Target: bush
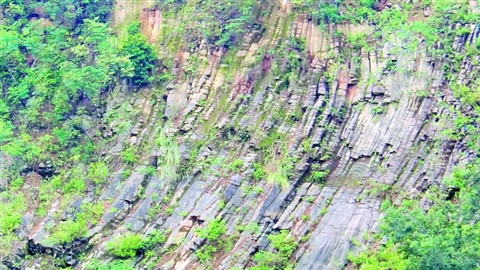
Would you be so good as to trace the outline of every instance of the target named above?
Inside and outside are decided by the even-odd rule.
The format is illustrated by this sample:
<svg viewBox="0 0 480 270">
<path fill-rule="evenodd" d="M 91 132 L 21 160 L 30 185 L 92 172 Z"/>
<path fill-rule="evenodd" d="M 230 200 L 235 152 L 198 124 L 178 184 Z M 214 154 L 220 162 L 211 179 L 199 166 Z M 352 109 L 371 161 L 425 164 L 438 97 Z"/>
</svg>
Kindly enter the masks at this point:
<svg viewBox="0 0 480 270">
<path fill-rule="evenodd" d="M 429 190 L 426 196 L 433 204 L 426 213 L 423 208 L 421 203 L 413 200 L 404 200 L 400 206 L 395 206 L 387 201 L 381 205 L 385 213 L 380 228 L 379 238 L 388 237 L 390 242 L 385 247 L 373 252 L 365 252 L 357 256 L 350 256 L 351 261 L 361 266 L 361 269 L 477 269 L 480 258 L 480 225 L 477 221 L 480 214 L 480 208 L 478 202 L 480 198 L 480 190 L 479 185 L 480 181 L 479 164 L 469 165 L 469 167 L 455 170 L 451 177 L 445 180 L 445 185 L 460 189 L 453 200 L 447 199 L 446 195 L 437 190 Z"/>
<path fill-rule="evenodd" d="M 277 234 L 268 235 L 268 238 L 271 242 L 272 247 L 279 251 L 276 253 L 272 253 L 265 251 L 260 251 L 255 254 L 254 259 L 256 266 L 249 269 L 252 270 L 280 269 L 293 269 L 293 267 L 289 261 L 289 257 L 297 247 L 299 245 L 294 237 L 288 234 L 288 231 L 284 230 Z"/>
<path fill-rule="evenodd" d="M 217 218 L 208 224 L 206 228 L 202 229 L 198 229 L 196 230 L 196 234 L 201 238 L 205 238 L 209 241 L 214 242 L 218 242 L 223 235 L 225 235 L 226 231 L 226 223 L 219 218 Z"/>
<path fill-rule="evenodd" d="M 260 163 L 254 163 L 253 168 L 254 166 L 253 176 L 255 180 L 260 180 L 266 177 L 266 173 L 265 171 Z"/>
<path fill-rule="evenodd" d="M 217 248 L 213 246 L 209 245 L 205 245 L 207 246 L 203 246 L 201 249 L 197 250 L 195 254 L 196 254 L 197 258 L 201 263 L 205 263 L 211 260 L 212 259 L 212 255 L 216 252 Z"/>
<path fill-rule="evenodd" d="M 153 46 L 147 43 L 146 39 L 139 31 L 139 23 L 137 22 L 132 24 L 128 28 L 129 35 L 122 43 L 120 46 L 120 54 L 128 57 L 132 64 L 134 68 L 133 73 L 123 74 L 125 78 L 126 77 L 131 78 L 133 83 L 137 85 L 140 85 L 152 82 L 152 74 L 154 70 L 155 65 L 156 57 Z"/>
<path fill-rule="evenodd" d="M 0 234 L 3 236 L 14 231 L 21 222 L 21 220 L 23 213 L 27 208 L 26 199 L 22 193 L 18 193 L 18 195 L 15 195 L 4 192 L 0 193 Z"/>
<path fill-rule="evenodd" d="M 118 257 L 125 258 L 130 258 L 135 256 L 137 252 L 142 246 L 142 240 L 140 235 L 132 234 L 126 234 L 126 235 L 118 237 L 112 241 L 107 243 L 107 251 L 111 254 Z"/>
<path fill-rule="evenodd" d="M 235 159 L 230 165 L 230 169 L 234 172 L 238 172 L 241 168 L 243 165 L 243 160 L 239 159 Z"/>
<path fill-rule="evenodd" d="M 101 184 L 105 181 L 107 176 L 109 172 L 108 167 L 104 162 L 93 162 L 95 163 L 91 163 L 87 174 L 87 177 L 96 184 Z"/>
<path fill-rule="evenodd" d="M 325 182 L 325 180 L 329 173 L 329 170 L 324 170 L 326 171 L 316 171 L 312 172 L 311 177 L 311 181 L 315 183 L 321 183 Z"/>
<path fill-rule="evenodd" d="M 297 247 L 298 244 L 296 240 L 293 236 L 289 235 L 289 233 L 287 230 L 283 230 L 278 234 L 269 235 L 268 238 L 271 242 L 271 245 L 280 252 L 283 256 L 288 257 L 290 256 Z"/>
</svg>

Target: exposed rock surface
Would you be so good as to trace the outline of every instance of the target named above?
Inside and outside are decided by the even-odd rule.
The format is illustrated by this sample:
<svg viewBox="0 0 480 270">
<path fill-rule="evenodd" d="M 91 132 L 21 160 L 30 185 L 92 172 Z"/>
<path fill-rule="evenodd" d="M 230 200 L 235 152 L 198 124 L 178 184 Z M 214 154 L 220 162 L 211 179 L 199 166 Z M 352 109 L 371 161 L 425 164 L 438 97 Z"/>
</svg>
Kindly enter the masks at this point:
<svg viewBox="0 0 480 270">
<path fill-rule="evenodd" d="M 340 269 L 347 263 L 347 253 L 359 249 L 352 243 L 365 241 L 364 233 L 376 230 L 382 196 L 388 191 L 372 192 L 372 187 L 387 185 L 393 190 L 415 196 L 432 185 L 440 185 L 440 179 L 459 163 L 469 158 L 459 154 L 465 149 L 463 141 L 451 141 L 441 135 L 442 126 L 451 125 L 453 114 L 439 103 L 455 106 L 457 102 L 448 91 L 441 95 L 421 94 L 442 91 L 442 63 L 432 65 L 429 59 L 421 52 L 395 55 L 398 71 L 384 72 L 387 60 L 394 55 L 388 42 L 376 52 L 355 51 L 361 59 L 344 68 L 334 64 L 340 45 L 331 32 L 318 32 L 316 25 L 303 15 L 290 19 L 281 7 L 273 6 L 271 16 L 262 19 L 267 28 L 265 32 L 250 30 L 245 33 L 242 45 L 234 57 L 241 67 L 232 74 L 221 62 L 226 52 L 208 48 L 202 41 L 190 51 L 179 50 L 176 61 L 185 65 L 194 56 L 204 60 L 205 64 L 188 76 L 173 81 L 167 85 L 165 108 L 148 91 L 126 94 L 125 88 L 107 106 L 117 108 L 115 104 L 128 103 L 135 121 L 129 130 L 115 134 L 115 123 L 104 132 L 103 137 L 114 137 L 107 154 L 117 158 L 124 145 L 143 147 L 150 144 L 162 126 L 160 121 L 163 116 L 172 118 L 171 130 L 182 147 L 182 162 L 186 164 L 191 156 L 190 167 L 182 178 L 174 183 L 144 173 L 151 157 L 161 156 L 154 147 L 145 147 L 141 158 L 146 161 L 126 177 L 121 165 L 96 200 L 108 201 L 99 223 L 91 227 L 86 238 L 67 247 L 50 247 L 42 242 L 48 235 L 47 227 L 60 203 L 54 203 L 43 220 L 34 220 L 35 225 L 24 228 L 29 236 L 28 253 L 44 253 L 63 257 L 68 265 L 77 265 L 72 251 L 89 243 L 88 258 L 106 258 L 104 242 L 114 236 L 129 231 L 145 234 L 155 229 L 165 232 L 168 237 L 161 250 L 172 249 L 156 263 L 154 269 L 190 269 L 201 266 L 194 258 L 193 251 L 203 244 L 193 231 L 221 216 L 228 226 L 227 234 L 235 234 L 237 227 L 254 223 L 259 225 L 259 232 L 241 231 L 230 251 L 215 258 L 215 269 L 247 268 L 255 251 L 271 249 L 266 236 L 280 230 L 287 230 L 301 243 L 293 255 L 299 269 Z M 280 78 L 272 77 L 264 64 L 277 56 L 263 56 L 260 62 L 254 62 L 257 53 L 287 42 L 280 34 L 287 29 L 285 36 L 305 39 L 309 60 L 287 86 Z M 295 156 L 296 160 L 288 189 L 284 190 L 252 176 L 254 163 L 263 162 L 262 143 L 282 135 L 287 151 L 274 144 L 268 146 L 280 155 Z M 144 23 L 141 30 L 156 43 L 162 11 L 144 9 L 140 16 Z M 305 182 L 314 170 L 330 170 L 324 186 Z M 467 43 L 479 37 L 479 26 L 472 25 L 471 37 L 460 40 L 455 44 L 455 50 L 462 51 Z M 38 174 L 52 174 L 54 169 L 47 163 L 40 163 Z M 367 26 L 346 25 L 342 31 L 370 31 Z M 468 70 L 479 67 L 465 61 L 463 80 L 470 80 Z M 236 159 L 242 160 L 241 167 L 232 169 L 230 165 Z M 9 268 L 17 260 L 13 257 L 3 261 Z M 124 11 L 117 12 L 118 21 L 125 17 Z M 381 84 L 369 82 L 371 75 Z M 307 62 L 307 55 L 299 55 L 303 62 Z M 381 113 L 373 113 L 381 105 Z M 334 78 L 329 83 L 327 73 Z M 78 198 L 79 203 L 90 199 Z M 0 154 L 0 168 L 4 162 Z M 326 55 L 329 49 L 334 56 Z"/>
</svg>

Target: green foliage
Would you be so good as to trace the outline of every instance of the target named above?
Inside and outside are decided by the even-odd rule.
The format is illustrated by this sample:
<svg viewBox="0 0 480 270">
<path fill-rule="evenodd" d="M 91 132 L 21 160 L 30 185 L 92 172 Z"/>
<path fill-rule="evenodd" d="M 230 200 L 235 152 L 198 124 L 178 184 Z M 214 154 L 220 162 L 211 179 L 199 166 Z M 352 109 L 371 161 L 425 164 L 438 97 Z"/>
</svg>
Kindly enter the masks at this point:
<svg viewBox="0 0 480 270">
<path fill-rule="evenodd" d="M 219 218 L 216 218 L 208 224 L 205 228 L 201 229 L 196 229 L 195 232 L 199 238 L 205 238 L 210 244 L 205 245 L 201 248 L 195 253 L 198 260 L 202 263 L 208 262 L 212 259 L 212 255 L 217 251 L 217 246 L 221 244 L 222 238 L 226 232 L 226 223 Z"/>
<path fill-rule="evenodd" d="M 348 255 L 349 260 L 355 265 L 359 265 L 361 270 L 403 270 L 407 269 L 408 263 L 403 253 L 398 251 L 398 249 L 390 241 L 386 246 L 382 246 L 379 250 L 377 250 L 370 252 L 366 252 L 362 253 L 358 256 L 354 256 L 352 253 Z"/>
<path fill-rule="evenodd" d="M 254 167 L 253 176 L 255 180 L 261 180 L 266 177 L 266 173 L 263 167 L 260 163 L 254 163 L 253 166 Z"/>
<path fill-rule="evenodd" d="M 5 235 L 10 233 L 20 225 L 23 213 L 27 208 L 26 199 L 22 193 L 18 193 L 16 194 L 8 192 L 0 192 L 0 234 Z"/>
<path fill-rule="evenodd" d="M 452 84 L 451 86 L 454 94 L 456 98 L 460 99 L 463 103 L 470 105 L 476 108 L 478 108 L 480 103 L 480 87 L 475 88 L 467 87 L 466 85 Z"/>
<path fill-rule="evenodd" d="M 128 164 L 134 164 L 137 162 L 138 158 L 136 151 L 137 150 L 133 147 L 126 147 L 121 153 L 120 151 L 120 156 L 122 161 Z"/>
<path fill-rule="evenodd" d="M 266 166 L 268 167 L 267 174 L 267 182 L 275 185 L 284 191 L 289 189 L 290 186 L 289 179 L 294 168 L 294 162 L 292 157 L 286 157 L 279 160 L 273 160 Z"/>
<path fill-rule="evenodd" d="M 200 229 L 196 229 L 195 232 L 200 238 L 204 238 L 211 242 L 216 242 L 220 241 L 221 237 L 225 235 L 226 231 L 226 223 L 219 218 L 216 218 L 207 225 L 206 228 Z"/>
<path fill-rule="evenodd" d="M 318 9 L 317 10 L 313 12 L 313 14 L 316 18 L 322 22 L 327 23 L 337 23 L 343 20 L 343 16 L 341 14 L 340 9 L 338 4 L 326 3 L 321 3 Z"/>
<path fill-rule="evenodd" d="M 0 119 L 0 145 L 3 143 L 11 141 L 13 138 L 13 131 L 12 126 L 10 123 L 4 122 L 4 121 Z"/>
<path fill-rule="evenodd" d="M 230 169 L 234 172 L 237 172 L 242 168 L 243 164 L 243 160 L 239 159 L 235 159 L 230 165 L 230 167 L 229 165 Z"/>
<path fill-rule="evenodd" d="M 95 163 L 91 163 L 87 174 L 87 177 L 96 184 L 100 184 L 104 183 L 109 172 L 108 167 L 104 162 L 93 162 Z"/>
<path fill-rule="evenodd" d="M 83 178 L 84 175 L 82 170 L 78 167 L 73 169 L 71 173 L 69 178 L 68 183 L 65 184 L 62 189 L 62 193 L 67 194 L 81 193 L 85 190 L 86 186 L 85 180 Z"/>
<path fill-rule="evenodd" d="M 217 248 L 214 246 L 210 245 L 206 245 L 204 246 L 195 252 L 195 254 L 197 258 L 201 263 L 205 263 L 209 262 L 212 258 L 213 254 L 217 251 Z"/>
<path fill-rule="evenodd" d="M 162 232 L 155 230 L 154 230 L 148 234 L 142 241 L 141 248 L 145 250 L 153 250 L 156 246 L 158 244 L 162 244 L 166 242 L 167 238 Z"/>
<path fill-rule="evenodd" d="M 328 177 L 329 171 L 330 170 L 326 170 L 322 171 L 315 171 L 311 173 L 311 175 L 310 180 L 315 183 L 321 183 L 325 182 L 327 175 Z"/>
<path fill-rule="evenodd" d="M 157 162 L 157 169 L 159 178 L 164 179 L 168 182 L 178 180 L 180 176 L 179 174 L 180 168 L 180 161 L 181 163 L 179 148 L 175 136 L 167 134 L 170 127 L 170 122 L 166 122 L 164 126 L 157 135 L 155 142 L 155 146 L 158 147 L 162 155 Z"/>
<path fill-rule="evenodd" d="M 142 240 L 140 235 L 132 234 L 125 234 L 125 235 L 118 237 L 112 241 L 107 243 L 107 251 L 111 254 L 118 257 L 123 258 L 130 258 L 135 256 L 137 252 L 142 246 Z"/>
<path fill-rule="evenodd" d="M 81 207 L 81 211 L 76 214 L 75 220 L 70 220 L 62 221 L 54 230 L 50 238 L 45 241 L 55 244 L 66 243 L 70 243 L 75 239 L 83 237 L 87 232 L 87 225 L 94 225 L 98 222 L 102 215 L 104 210 L 103 205 L 101 202 L 95 204 L 89 203 L 84 203 Z"/>
<path fill-rule="evenodd" d="M 92 259 L 90 262 L 85 265 L 86 269 L 91 270 L 134 270 L 133 262 L 129 260 L 114 260 L 110 262 L 106 263 L 101 261 L 101 260 L 96 259 Z"/>
<path fill-rule="evenodd" d="M 384 114 L 387 110 L 386 106 L 378 105 L 376 106 L 371 109 L 371 113 L 374 115 L 379 115 Z"/>
<path fill-rule="evenodd" d="M 274 248 L 278 250 L 280 254 L 286 257 L 289 257 L 297 247 L 298 245 L 296 239 L 292 236 L 288 234 L 290 233 L 286 230 L 282 230 L 280 233 L 276 234 L 269 235 L 268 238 L 271 242 L 271 244 Z"/>
<path fill-rule="evenodd" d="M 125 77 L 131 78 L 133 83 L 137 85 L 140 85 L 152 82 L 153 78 L 152 75 L 155 67 L 156 55 L 153 46 L 149 44 L 144 36 L 139 31 L 139 23 L 134 21 L 128 28 L 129 35 L 121 44 L 119 50 L 120 54 L 127 57 L 133 65 L 133 72 L 121 74 Z"/>
<path fill-rule="evenodd" d="M 256 265 L 248 269 L 252 270 L 275 269 L 293 269 L 292 265 L 289 261 L 289 257 L 298 246 L 298 242 L 294 237 L 289 235 L 288 231 L 284 230 L 277 234 L 273 234 L 268 236 L 272 246 L 279 252 L 277 253 L 272 253 L 264 251 L 260 251 L 255 254 L 253 260 Z"/>
<path fill-rule="evenodd" d="M 434 203 L 426 213 L 418 202 L 410 200 L 404 200 L 402 205 L 396 207 L 388 203 L 381 206 L 385 210 L 385 214 L 380 227 L 380 237 L 387 237 L 390 241 L 386 247 L 374 252 L 366 253 L 350 259 L 355 263 L 361 265 L 361 269 L 404 269 L 477 269 L 480 256 L 480 225 L 475 221 L 480 213 L 480 208 L 477 203 L 480 198 L 480 189 L 478 184 L 480 180 L 479 166 L 478 162 L 465 168 L 455 170 L 450 178 L 445 179 L 446 185 L 456 187 L 460 189 L 454 201 L 445 199 L 445 195 L 435 190 L 428 191 L 427 196 Z"/>
</svg>

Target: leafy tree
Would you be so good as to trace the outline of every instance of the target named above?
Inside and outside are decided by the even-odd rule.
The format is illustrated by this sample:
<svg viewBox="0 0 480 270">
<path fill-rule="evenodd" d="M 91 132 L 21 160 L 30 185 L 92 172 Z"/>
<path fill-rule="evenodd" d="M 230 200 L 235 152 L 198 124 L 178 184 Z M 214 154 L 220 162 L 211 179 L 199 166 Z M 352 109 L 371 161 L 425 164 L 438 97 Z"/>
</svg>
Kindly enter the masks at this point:
<svg viewBox="0 0 480 270">
<path fill-rule="evenodd" d="M 131 62 L 133 66 L 133 74 L 129 73 L 122 75 L 125 77 L 130 77 L 132 82 L 137 85 L 149 83 L 153 80 L 152 74 L 154 70 L 155 66 L 156 57 L 153 46 L 147 43 L 146 39 L 139 31 L 139 26 L 138 22 L 129 26 L 128 30 L 129 34 L 125 40 L 121 44 L 119 49 L 121 55 L 127 56 Z"/>
<path fill-rule="evenodd" d="M 433 206 L 425 212 L 418 202 L 410 200 L 404 200 L 401 206 L 394 206 L 386 202 L 381 207 L 386 210 L 380 228 L 380 237 L 388 237 L 390 241 L 387 246 L 377 251 L 349 257 L 354 263 L 360 265 L 360 269 L 477 269 L 480 258 L 480 225 L 477 221 L 480 211 L 478 204 L 480 197 L 480 166 L 476 164 L 463 169 L 457 169 L 450 178 L 445 180 L 447 184 L 460 189 L 457 198 L 458 202 L 447 200 L 443 194 L 438 191 L 429 191 L 428 198 L 433 201 Z"/>
</svg>

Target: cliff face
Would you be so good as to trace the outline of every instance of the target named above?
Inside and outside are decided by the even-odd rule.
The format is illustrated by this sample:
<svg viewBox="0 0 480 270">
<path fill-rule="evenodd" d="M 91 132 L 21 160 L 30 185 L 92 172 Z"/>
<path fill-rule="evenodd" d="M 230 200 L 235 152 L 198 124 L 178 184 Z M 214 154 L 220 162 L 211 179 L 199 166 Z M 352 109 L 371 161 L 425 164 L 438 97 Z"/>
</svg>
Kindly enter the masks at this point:
<svg viewBox="0 0 480 270">
<path fill-rule="evenodd" d="M 165 40 L 174 38 L 172 30 L 182 18 L 165 14 L 151 3 L 116 3 L 112 27 L 119 27 L 139 12 L 142 33 L 158 48 L 159 72 L 170 71 L 173 75 L 161 89 L 147 87 L 134 92 L 125 85 L 116 88 L 109 97 L 105 110 L 118 116 L 115 121 L 99 120 L 102 135 L 109 140 L 102 155 L 114 165 L 114 172 L 99 195 L 92 189 L 72 202 L 64 215 L 75 215 L 84 202 L 102 201 L 104 209 L 99 222 L 90 228 L 86 238 L 61 247 L 45 244 L 61 201 L 54 201 L 45 218 L 25 221 L 20 229 L 29 239 L 28 250 L 32 253 L 68 257 L 80 251 L 87 251 L 85 263 L 95 258 L 106 261 L 113 258 L 106 252 L 107 242 L 128 232 L 146 235 L 154 230 L 164 232 L 167 241 L 157 247 L 154 255 L 140 255 L 138 267 L 150 266 L 156 269 L 203 269 L 208 265 L 213 269 L 248 268 L 258 250 L 275 251 L 267 237 L 284 229 L 299 243 L 291 257 L 298 269 L 340 269 L 348 265 L 347 254 L 360 251 L 359 243 L 366 243 L 377 229 L 382 198 L 419 198 L 431 186 L 442 187 L 441 178 L 451 172 L 454 166 L 469 162 L 473 156 L 466 147 L 467 138 L 451 139 L 443 131 L 453 126 L 456 115 L 452 109 L 460 106 L 445 81 L 444 59 L 431 57 L 422 43 L 412 51 L 394 34 L 384 41 L 368 40 L 369 49 L 347 40 L 346 36 L 370 35 L 376 29 L 366 24 L 330 24 L 322 31 L 311 17 L 295 9 L 289 1 L 265 3 L 258 11 L 257 23 L 243 34 L 239 46 L 223 49 L 196 38 L 173 49 Z M 207 244 L 195 233 L 196 228 L 204 228 L 219 216 L 226 224 L 229 248 L 215 251 L 207 265 L 197 261 L 194 252 Z M 175 138 L 181 161 L 170 168 L 179 176 L 175 179 L 166 179 L 148 172 L 149 168 L 165 161 L 166 151 L 154 141 L 161 133 Z M 478 42 L 479 25 L 463 25 L 471 31 L 454 39 L 453 51 L 461 55 L 467 47 Z M 458 81 L 465 84 L 474 80 L 479 68 L 477 60 L 464 57 L 458 69 Z M 133 166 L 115 162 L 123 150 L 129 146 L 139 150 L 139 159 Z M 267 175 L 280 171 L 284 167 L 290 168 L 287 187 L 267 182 Z M 40 269 L 41 265 L 32 260 L 29 268 Z M 132 123 L 124 132 L 118 127 L 123 123 Z M 424 199 L 425 210 L 430 202 Z M 262 171 L 264 177 L 255 177 Z"/>
</svg>

